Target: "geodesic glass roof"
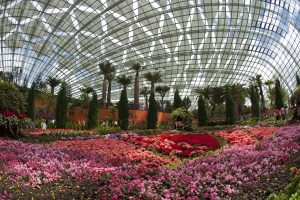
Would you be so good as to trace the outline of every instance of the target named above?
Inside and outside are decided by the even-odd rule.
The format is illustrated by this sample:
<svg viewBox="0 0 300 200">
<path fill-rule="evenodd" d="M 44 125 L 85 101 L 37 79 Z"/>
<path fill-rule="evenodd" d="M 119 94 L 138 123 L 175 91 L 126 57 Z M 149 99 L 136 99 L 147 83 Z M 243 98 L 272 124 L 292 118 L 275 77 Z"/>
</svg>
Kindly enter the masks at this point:
<svg viewBox="0 0 300 200">
<path fill-rule="evenodd" d="M 227 83 L 241 83 L 248 84 L 250 77 L 261 74 L 264 81 L 275 76 L 280 78 L 283 85 L 290 94 L 295 85 L 294 74 L 299 71 L 300 51 L 300 3 L 296 0 L 120 0 L 0 0 L 0 71 L 10 72 L 22 69 L 17 81 L 21 84 L 27 75 L 30 83 L 41 73 L 44 79 L 51 76 L 64 80 L 71 85 L 75 97 L 80 95 L 79 89 L 83 84 L 92 86 L 100 95 L 103 77 L 99 73 L 98 64 L 106 60 L 112 62 L 117 68 L 117 75 L 125 74 L 134 75 L 128 64 L 132 61 L 142 62 L 146 67 L 141 73 L 156 71 L 162 72 L 164 82 L 157 85 L 167 85 L 171 87 L 169 98 L 172 99 L 175 87 L 179 89 L 182 96 L 196 97 L 192 90 L 201 86 L 223 85 Z M 118 100 L 121 86 L 114 82 L 112 88 L 112 100 Z M 129 97 L 133 97 L 133 83 L 128 89 Z M 150 84 L 141 77 L 141 87 Z"/>
</svg>

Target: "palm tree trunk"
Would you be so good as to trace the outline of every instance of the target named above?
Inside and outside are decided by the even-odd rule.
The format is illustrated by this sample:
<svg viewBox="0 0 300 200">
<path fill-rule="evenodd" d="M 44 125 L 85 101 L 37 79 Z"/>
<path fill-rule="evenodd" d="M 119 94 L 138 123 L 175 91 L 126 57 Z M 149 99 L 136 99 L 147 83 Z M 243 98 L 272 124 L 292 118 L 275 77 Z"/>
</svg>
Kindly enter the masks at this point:
<svg viewBox="0 0 300 200">
<path fill-rule="evenodd" d="M 145 97 L 146 110 L 148 110 L 148 96 L 146 94 Z"/>
<path fill-rule="evenodd" d="M 151 93 L 155 94 L 154 93 L 154 82 L 151 82 Z"/>
<path fill-rule="evenodd" d="M 164 109 L 164 97 L 162 95 L 161 102 L 161 110 L 163 113 Z"/>
<path fill-rule="evenodd" d="M 134 103 L 135 109 L 139 109 L 139 72 L 140 71 L 136 70 L 135 80 L 134 89 Z"/>
<path fill-rule="evenodd" d="M 55 87 L 51 86 L 51 94 L 54 94 L 54 88 Z"/>
<path fill-rule="evenodd" d="M 111 81 L 108 81 L 108 89 L 107 98 L 107 102 L 106 107 L 109 107 L 111 103 Z"/>
<path fill-rule="evenodd" d="M 103 81 L 102 96 L 102 101 L 103 105 L 101 106 L 106 107 L 106 99 L 107 85 L 107 80 L 105 77 Z"/>
</svg>

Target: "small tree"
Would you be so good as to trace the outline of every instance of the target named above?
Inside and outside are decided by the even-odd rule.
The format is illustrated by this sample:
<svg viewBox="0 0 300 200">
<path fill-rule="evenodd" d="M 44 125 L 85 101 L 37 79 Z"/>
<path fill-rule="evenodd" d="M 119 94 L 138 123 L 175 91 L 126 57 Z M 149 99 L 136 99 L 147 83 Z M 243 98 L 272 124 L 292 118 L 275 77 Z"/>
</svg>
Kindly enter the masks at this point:
<svg viewBox="0 0 300 200">
<path fill-rule="evenodd" d="M 198 124 L 201 128 L 201 126 L 205 126 L 206 125 L 208 120 L 206 106 L 204 99 L 202 95 L 200 95 L 198 99 Z"/>
<path fill-rule="evenodd" d="M 275 84 L 275 107 L 279 109 L 283 107 L 284 107 L 284 103 L 283 98 L 282 91 L 279 79 L 276 79 Z"/>
<path fill-rule="evenodd" d="M 64 81 L 61 85 L 61 88 L 59 92 L 57 97 L 56 114 L 56 127 L 59 128 L 66 128 L 67 120 L 68 103 L 67 90 L 67 86 L 65 82 Z"/>
<path fill-rule="evenodd" d="M 27 111 L 29 116 L 32 121 L 36 120 L 35 119 L 35 83 L 33 83 L 28 93 L 28 100 L 27 98 L 28 107 Z"/>
<path fill-rule="evenodd" d="M 156 101 L 154 97 L 154 93 L 153 92 L 150 94 L 149 103 L 149 108 L 147 116 L 147 129 L 154 129 L 156 128 L 157 120 L 157 105 Z"/>
<path fill-rule="evenodd" d="M 226 122 L 229 124 L 233 124 L 235 123 L 234 106 L 233 100 L 230 88 L 229 87 L 228 85 L 226 88 Z"/>
<path fill-rule="evenodd" d="M 255 88 L 251 83 L 250 88 L 250 93 L 251 107 L 252 117 L 256 119 L 259 119 L 259 102 L 257 92 L 256 93 Z"/>
<path fill-rule="evenodd" d="M 179 94 L 179 92 L 177 88 L 174 95 L 173 110 L 174 110 L 178 108 L 182 107 L 182 100 Z"/>
<path fill-rule="evenodd" d="M 97 94 L 98 93 L 94 92 L 93 93 L 92 99 L 89 105 L 88 114 L 87 128 L 90 129 L 92 129 L 96 127 L 98 123 L 98 105 Z"/>
</svg>

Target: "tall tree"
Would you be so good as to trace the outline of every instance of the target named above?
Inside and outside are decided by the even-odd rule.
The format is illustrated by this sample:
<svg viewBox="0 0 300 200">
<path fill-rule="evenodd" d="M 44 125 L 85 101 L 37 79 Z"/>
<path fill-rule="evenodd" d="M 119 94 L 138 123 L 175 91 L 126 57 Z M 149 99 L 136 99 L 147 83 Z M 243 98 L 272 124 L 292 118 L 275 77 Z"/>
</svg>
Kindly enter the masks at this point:
<svg viewBox="0 0 300 200">
<path fill-rule="evenodd" d="M 179 94 L 179 93 L 178 89 L 176 89 L 174 94 L 173 109 L 174 110 L 178 109 L 176 108 L 181 108 L 182 106 L 182 100 Z"/>
<path fill-rule="evenodd" d="M 147 129 L 154 129 L 156 128 L 157 120 L 157 105 L 154 95 L 155 94 L 151 92 L 149 100 L 149 108 L 147 116 Z"/>
<path fill-rule="evenodd" d="M 96 127 L 98 124 L 98 106 L 97 93 L 95 92 L 93 92 L 92 100 L 91 100 L 89 105 L 88 114 L 87 127 L 88 129 L 92 129 Z"/>
<path fill-rule="evenodd" d="M 107 75 L 108 85 L 107 100 L 107 105 L 105 106 L 109 107 L 111 103 L 111 95 L 112 81 L 114 80 L 115 76 L 115 71 L 112 72 Z"/>
<path fill-rule="evenodd" d="M 54 94 L 55 87 L 56 87 L 62 82 L 60 80 L 50 76 L 47 80 L 47 84 L 50 86 L 51 90 L 51 94 Z"/>
<path fill-rule="evenodd" d="M 248 94 L 249 94 L 247 90 L 242 84 L 237 83 L 235 84 L 230 85 L 232 97 L 233 98 L 234 106 L 235 118 L 238 119 L 238 117 L 245 103 L 245 99 Z"/>
<path fill-rule="evenodd" d="M 182 101 L 182 107 L 186 109 L 187 111 L 191 106 L 191 99 L 190 101 L 189 97 L 185 97 Z"/>
<path fill-rule="evenodd" d="M 139 93 L 140 95 L 139 83 L 140 79 L 139 74 L 140 70 L 144 67 L 142 64 L 136 62 L 131 65 L 131 68 L 136 72 L 135 76 L 134 89 L 134 103 L 135 109 L 139 109 Z"/>
<path fill-rule="evenodd" d="M 128 128 L 129 122 L 128 117 L 129 119 L 128 101 L 127 94 L 127 86 L 131 83 L 132 77 L 126 77 L 126 75 L 121 75 L 123 76 L 117 77 L 117 82 L 123 86 L 123 89 L 121 93 L 120 100 L 118 104 L 118 112 L 119 118 L 118 123 L 121 129 L 123 130 L 127 130 Z"/>
<path fill-rule="evenodd" d="M 145 79 L 151 83 L 151 90 L 150 88 L 151 94 L 152 92 L 154 96 L 155 95 L 154 92 L 154 88 L 155 90 L 154 84 L 162 81 L 162 75 L 158 72 L 152 72 L 154 73 L 149 72 L 145 74 L 144 75 Z"/>
<path fill-rule="evenodd" d="M 161 98 L 161 110 L 164 111 L 164 98 L 167 93 L 170 89 L 170 87 L 166 86 L 157 86 L 155 90 L 156 92 L 160 94 Z"/>
<path fill-rule="evenodd" d="M 27 101 L 28 105 L 28 109 L 27 111 L 29 116 L 32 121 L 36 120 L 35 119 L 35 84 L 34 82 L 31 86 L 31 87 L 28 93 L 28 99 Z"/>
<path fill-rule="evenodd" d="M 47 85 L 42 79 L 43 74 L 41 73 L 43 72 L 40 72 L 35 79 L 34 83 L 35 81 L 35 84 L 36 90 L 40 91 L 44 91 L 46 89 Z"/>
<path fill-rule="evenodd" d="M 262 84 L 261 75 L 256 75 L 255 79 L 257 84 L 257 86 L 259 90 L 260 102 L 260 106 L 261 110 L 265 110 L 265 100 L 263 91 L 262 86 Z"/>
<path fill-rule="evenodd" d="M 223 86 L 216 86 L 218 87 L 213 87 L 211 88 L 211 92 L 210 103 L 212 107 L 211 112 L 211 116 L 214 117 L 217 104 L 218 105 L 220 105 L 224 103 L 225 99 L 225 87 Z"/>
<path fill-rule="evenodd" d="M 298 74 L 296 72 L 296 80 L 297 86 L 300 86 L 300 79 Z"/>
<path fill-rule="evenodd" d="M 226 88 L 226 122 L 229 124 L 233 124 L 235 123 L 234 106 L 233 100 L 230 87 L 228 85 Z"/>
<path fill-rule="evenodd" d="M 251 84 L 250 87 L 250 93 L 251 107 L 252 117 L 255 119 L 259 120 L 260 113 L 259 110 L 259 102 L 257 92 L 254 90 L 256 90 L 255 86 Z"/>
<path fill-rule="evenodd" d="M 86 117 L 88 110 L 88 109 L 90 102 L 90 98 L 89 94 L 93 92 L 94 91 L 93 88 L 85 85 L 82 85 L 85 87 L 81 88 L 80 87 L 81 94 L 80 99 L 81 107 L 83 108 L 84 112 L 84 116 Z"/>
<path fill-rule="evenodd" d="M 61 85 L 61 88 L 59 92 L 57 97 L 56 114 L 56 127 L 59 128 L 66 128 L 67 120 L 68 103 L 67 90 L 67 85 L 64 81 Z"/>
<path fill-rule="evenodd" d="M 208 118 L 207 114 L 206 105 L 204 99 L 202 95 L 200 95 L 198 99 L 198 124 L 201 128 L 201 126 L 206 126 L 207 124 Z"/>
<path fill-rule="evenodd" d="M 147 111 L 148 109 L 148 96 L 150 93 L 150 92 L 147 87 L 143 87 L 141 91 L 140 92 L 141 96 L 142 94 L 145 99 L 145 105 Z"/>
<path fill-rule="evenodd" d="M 211 90 L 211 87 L 209 86 L 207 86 L 203 88 L 198 88 L 193 91 L 197 94 L 199 95 L 197 96 L 201 96 L 207 100 L 207 102 L 210 102 L 211 92 L 212 94 Z"/>
<path fill-rule="evenodd" d="M 276 79 L 275 84 L 275 107 L 279 109 L 284 107 L 284 102 L 283 97 L 282 90 L 279 79 Z"/>
<path fill-rule="evenodd" d="M 107 76 L 111 73 L 115 71 L 115 67 L 108 61 L 104 62 L 99 64 L 100 71 L 100 74 L 102 74 L 104 78 L 103 77 L 102 94 L 102 101 L 103 107 L 106 107 L 107 91 L 108 83 Z"/>
<path fill-rule="evenodd" d="M 269 92 L 268 96 L 270 100 L 270 107 L 273 107 L 273 101 L 271 97 L 270 99 L 272 90 L 272 84 L 273 86 L 274 82 L 273 80 L 267 80 L 265 83 L 265 84 L 268 88 L 268 94 Z"/>
</svg>

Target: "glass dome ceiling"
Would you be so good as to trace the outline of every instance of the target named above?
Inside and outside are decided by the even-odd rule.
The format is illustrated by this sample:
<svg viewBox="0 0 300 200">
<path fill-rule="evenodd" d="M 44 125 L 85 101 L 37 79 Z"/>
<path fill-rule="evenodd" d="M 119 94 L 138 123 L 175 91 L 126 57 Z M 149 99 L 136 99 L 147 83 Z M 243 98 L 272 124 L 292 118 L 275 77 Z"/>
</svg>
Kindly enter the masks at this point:
<svg viewBox="0 0 300 200">
<path fill-rule="evenodd" d="M 81 95 L 79 89 L 86 85 L 91 85 L 100 95 L 102 86 L 103 75 L 99 75 L 99 62 L 110 61 L 117 67 L 117 75 L 125 74 L 134 76 L 134 71 L 130 70 L 129 63 L 135 61 L 143 63 L 146 67 L 141 73 L 156 71 L 162 72 L 164 82 L 156 85 L 167 85 L 171 87 L 169 99 L 173 98 L 174 89 L 179 88 L 182 97 L 188 96 L 192 99 L 196 98 L 193 89 L 208 85 L 215 86 L 230 83 L 236 83 L 249 84 L 249 78 L 261 73 L 263 80 L 278 76 L 289 94 L 295 85 L 294 75 L 299 71 L 300 51 L 300 1 L 294 0 L 118 0 L 0 0 L 0 71 L 11 72 L 18 70 L 22 71 L 17 80 L 20 85 L 27 76 L 30 84 L 40 73 L 44 79 L 51 76 L 64 80 L 71 85 L 74 97 Z M 112 88 L 112 100 L 118 100 L 121 86 L 114 82 Z M 141 77 L 140 87 L 149 86 L 148 82 Z M 133 84 L 128 88 L 129 96 L 133 98 Z"/>
</svg>

